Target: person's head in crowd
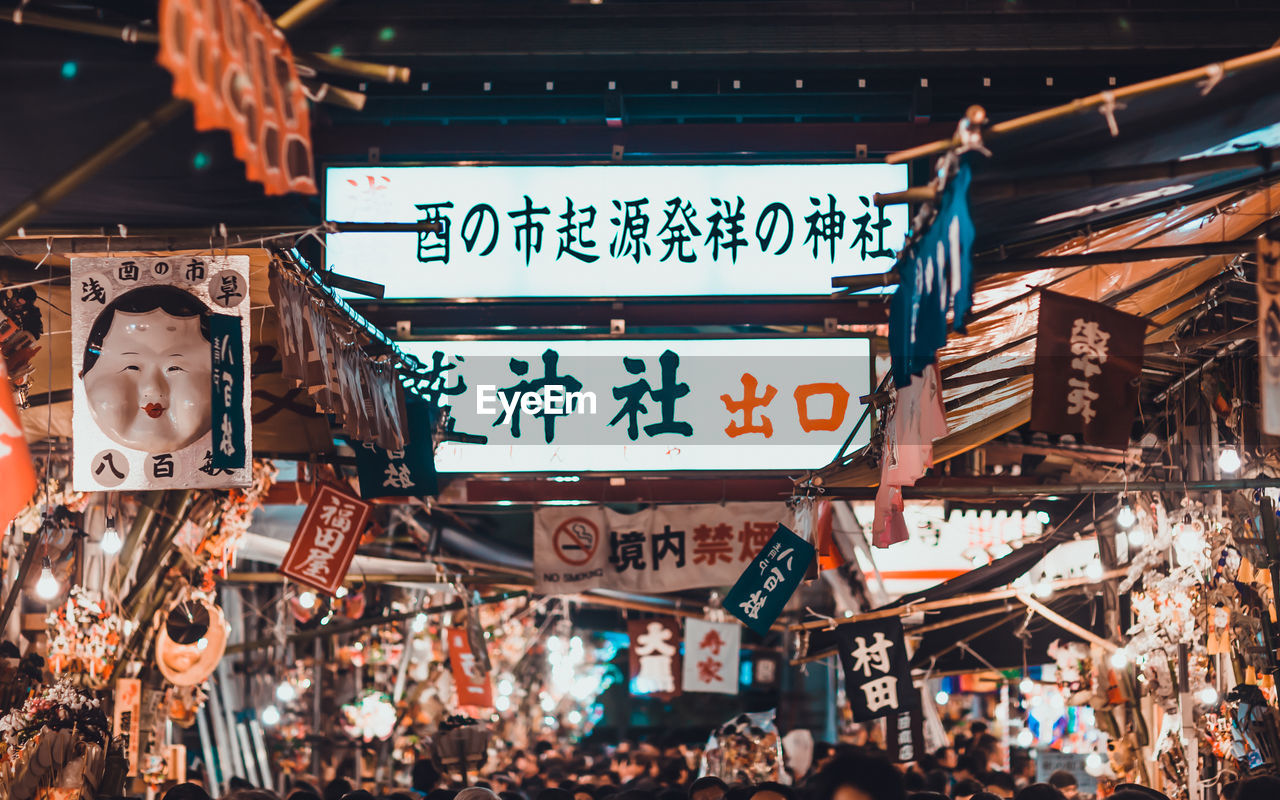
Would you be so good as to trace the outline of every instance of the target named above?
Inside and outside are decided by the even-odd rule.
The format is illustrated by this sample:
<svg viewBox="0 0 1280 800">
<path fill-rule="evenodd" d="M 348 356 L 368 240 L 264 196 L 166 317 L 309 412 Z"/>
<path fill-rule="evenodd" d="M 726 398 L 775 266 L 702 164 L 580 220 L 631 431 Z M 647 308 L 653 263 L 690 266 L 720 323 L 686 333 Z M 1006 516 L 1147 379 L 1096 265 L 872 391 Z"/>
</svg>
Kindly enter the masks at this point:
<svg viewBox="0 0 1280 800">
<path fill-rule="evenodd" d="M 402 790 L 393 792 L 391 794 L 383 796 L 383 800 L 415 800 L 414 795 L 406 791 Z"/>
<path fill-rule="evenodd" d="M 907 800 L 949 800 L 946 794 L 930 791 L 918 791 L 907 794 Z"/>
<path fill-rule="evenodd" d="M 204 788 L 194 783 L 188 782 L 184 782 L 176 785 L 168 790 L 163 796 L 163 800 L 211 800 L 210 796 Z"/>
<path fill-rule="evenodd" d="M 320 795 L 313 791 L 295 788 L 287 795 L 286 800 L 321 800 Z M 173 800 L 196 800 L 193 798 L 173 798 Z M 170 800 L 166 795 L 165 800 Z"/>
<path fill-rule="evenodd" d="M 906 795 L 901 774 L 887 761 L 866 756 L 842 756 L 831 761 L 815 777 L 813 784 L 813 800 L 905 800 Z"/>
<path fill-rule="evenodd" d="M 959 759 L 953 771 L 953 776 L 958 781 L 971 780 L 978 780 L 982 774 L 986 772 L 985 764 L 981 763 L 981 758 L 975 755 L 967 754 Z"/>
<path fill-rule="evenodd" d="M 1004 761 L 1004 755 L 1001 743 L 996 737 L 987 733 L 981 733 L 976 736 L 970 746 L 970 753 L 974 758 L 975 766 L 982 770 L 997 771 Z"/>
<path fill-rule="evenodd" d="M 1049 776 L 1048 783 L 1059 790 L 1067 800 L 1074 800 L 1078 795 L 1078 782 L 1072 773 L 1064 770 L 1057 770 Z"/>
<path fill-rule="evenodd" d="M 454 800 L 499 800 L 498 795 L 490 789 L 476 786 L 472 786 L 463 789 L 457 793 Z"/>
<path fill-rule="evenodd" d="M 297 778 L 291 781 L 289 791 L 291 797 L 293 793 L 300 792 L 305 792 L 313 794 L 318 797 L 320 793 L 319 789 L 314 785 L 308 781 L 300 778 Z"/>
<path fill-rule="evenodd" d="M 1016 790 L 1016 786 L 1012 775 L 999 771 L 991 771 L 982 776 L 983 789 L 1005 800 L 1013 800 Z"/>
<path fill-rule="evenodd" d="M 694 781 L 689 787 L 688 796 L 689 800 L 721 800 L 728 791 L 728 786 L 723 780 L 714 776 L 703 776 Z"/>
<path fill-rule="evenodd" d="M 431 791 L 425 796 L 425 800 L 455 800 L 457 792 L 453 790 L 444 788 L 438 788 Z"/>
<path fill-rule="evenodd" d="M 949 791 L 950 781 L 946 771 L 939 769 L 935 769 L 926 773 L 926 786 L 929 791 L 945 794 Z"/>
<path fill-rule="evenodd" d="M 498 793 L 500 800 L 530 800 L 523 792 L 513 789 L 511 790 L 505 790 Z"/>
<path fill-rule="evenodd" d="M 254 785 L 247 780 L 239 776 L 231 776 L 228 781 L 228 793 L 238 791 L 254 789 Z M 347 791 L 351 791 L 348 783 L 347 785 Z"/>
<path fill-rule="evenodd" d="M 684 792 L 678 789 L 666 788 L 657 793 L 655 800 L 686 800 L 686 796 Z"/>
<path fill-rule="evenodd" d="M 692 776 L 688 764 L 683 757 L 664 757 L 658 776 L 659 782 L 667 786 L 679 789 L 687 784 Z"/>
<path fill-rule="evenodd" d="M 1280 778 L 1269 775 L 1262 775 L 1245 780 L 1240 783 L 1233 800 L 1275 800 L 1280 797 Z"/>
<path fill-rule="evenodd" d="M 985 721 L 979 720 L 972 720 L 969 726 L 970 735 L 975 738 L 987 733 L 989 729 L 988 725 Z"/>
<path fill-rule="evenodd" d="M 279 800 L 279 797 L 273 792 L 254 787 L 249 788 L 233 790 L 223 796 L 222 800 Z"/>
<path fill-rule="evenodd" d="M 950 746 L 944 746 L 934 751 L 933 756 L 940 768 L 949 770 L 955 768 L 958 762 L 958 756 L 955 748 Z"/>
<path fill-rule="evenodd" d="M 957 781 L 952 790 L 952 795 L 955 800 L 970 800 L 980 793 L 984 792 L 983 785 L 978 781 L 972 778 L 966 778 Z"/>
<path fill-rule="evenodd" d="M 578 783 L 571 791 L 574 800 L 594 800 L 590 785 L 585 783 Z"/>
<path fill-rule="evenodd" d="M 989 792 L 981 791 L 969 797 L 969 800 L 1000 800 L 1000 798 Z"/>
<path fill-rule="evenodd" d="M 1153 789 L 1135 784 L 1121 784 L 1112 794 L 1108 796 L 1108 800 L 1169 800 L 1168 796 Z"/>
<path fill-rule="evenodd" d="M 791 787 L 775 782 L 770 781 L 761 783 L 755 786 L 750 796 L 749 800 L 795 800 L 795 794 Z"/>
<path fill-rule="evenodd" d="M 1121 800 L 1171 800 L 1167 795 L 1155 789 L 1135 783 L 1121 783 L 1116 785 L 1114 793 L 1111 797 L 1115 797 Z"/>
<path fill-rule="evenodd" d="M 564 789 L 558 788 L 544 788 L 534 796 L 534 800 L 573 800 L 573 795 Z"/>
<path fill-rule="evenodd" d="M 361 789 L 356 789 L 343 796 L 342 800 L 374 800 L 373 795 L 368 791 Z M 479 798 L 474 798 L 471 800 L 482 800 Z"/>
<path fill-rule="evenodd" d="M 1019 790 L 1015 796 L 1015 800 L 1066 800 L 1061 791 L 1055 787 L 1047 783 L 1033 783 Z"/>
<path fill-rule="evenodd" d="M 432 761 L 428 758 L 418 758 L 413 765 L 411 775 L 411 785 L 414 790 L 425 795 L 438 786 L 441 776 Z"/>
<path fill-rule="evenodd" d="M 752 787 L 745 785 L 736 783 L 731 785 L 724 796 L 724 800 L 748 800 L 752 791 Z"/>
<path fill-rule="evenodd" d="M 1024 753 L 1010 756 L 1010 771 L 1018 788 L 1033 784 L 1036 774 L 1036 762 Z"/>
<path fill-rule="evenodd" d="M 345 778 L 337 778 L 326 785 L 322 796 L 323 800 L 340 800 L 343 796 L 352 791 L 352 786 Z"/>
<path fill-rule="evenodd" d="M 527 779 L 538 775 L 540 769 L 537 757 L 533 754 L 523 749 L 518 749 L 511 754 L 511 765 L 516 775 L 522 779 Z"/>
<path fill-rule="evenodd" d="M 920 772 L 914 769 L 907 769 L 903 775 L 904 783 L 904 788 L 909 794 L 921 792 L 928 790 L 924 775 Z"/>
</svg>

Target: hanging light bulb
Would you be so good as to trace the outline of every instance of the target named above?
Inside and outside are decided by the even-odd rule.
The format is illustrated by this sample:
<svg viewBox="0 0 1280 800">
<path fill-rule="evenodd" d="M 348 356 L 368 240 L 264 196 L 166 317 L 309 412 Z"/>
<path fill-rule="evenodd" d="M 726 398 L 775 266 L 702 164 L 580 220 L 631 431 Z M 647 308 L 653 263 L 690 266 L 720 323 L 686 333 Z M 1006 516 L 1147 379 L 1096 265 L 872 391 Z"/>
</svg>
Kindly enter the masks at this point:
<svg viewBox="0 0 1280 800">
<path fill-rule="evenodd" d="M 345 598 L 348 595 L 349 591 L 345 586 L 339 586 L 333 595 L 339 599 Z"/>
<path fill-rule="evenodd" d="M 1122 669 L 1128 666 L 1129 662 L 1129 658 L 1127 652 L 1123 649 L 1119 649 L 1114 652 L 1110 658 L 1111 666 L 1117 669 Z"/>
<path fill-rule="evenodd" d="M 935 700 L 938 705 L 948 705 L 950 698 L 950 694 L 944 690 L 939 690 L 935 696 Z"/>
<path fill-rule="evenodd" d="M 1019 684 L 1019 690 L 1024 695 L 1029 695 L 1034 691 L 1035 683 L 1028 677 L 1024 677 Z"/>
<path fill-rule="evenodd" d="M 1017 736 L 1016 741 L 1018 746 L 1024 748 L 1030 748 L 1035 742 L 1034 734 L 1028 729 L 1024 728 Z"/>
<path fill-rule="evenodd" d="M 314 607 L 318 598 L 315 593 L 310 591 L 304 591 L 298 595 L 298 604 L 304 609 L 310 609 Z"/>
<path fill-rule="evenodd" d="M 1211 686 L 1206 686 L 1199 694 L 1199 698 L 1202 703 L 1206 705 L 1213 705 L 1219 700 L 1219 694 L 1215 687 Z"/>
<path fill-rule="evenodd" d="M 1221 450 L 1218 461 L 1218 466 L 1223 473 L 1229 474 L 1233 474 L 1238 471 L 1241 465 L 1241 460 L 1239 455 L 1235 449 L 1229 447 Z"/>
<path fill-rule="evenodd" d="M 1100 581 L 1104 575 L 1104 571 L 1100 560 L 1093 560 L 1088 563 L 1084 570 L 1085 577 L 1093 581 Z"/>
<path fill-rule="evenodd" d="M 106 526 L 99 544 L 102 551 L 105 555 L 113 556 L 118 554 L 122 551 L 123 542 L 116 528 L 114 517 L 108 516 L 106 522 Z"/>
<path fill-rule="evenodd" d="M 1129 545 L 1134 548 L 1140 548 L 1146 543 L 1146 533 L 1144 529 L 1140 527 L 1133 527 L 1128 531 L 1127 536 Z"/>
<path fill-rule="evenodd" d="M 1136 514 L 1130 504 L 1126 501 L 1120 506 L 1115 519 L 1117 525 L 1123 529 L 1129 529 L 1136 523 L 1137 519 Z"/>
<path fill-rule="evenodd" d="M 262 710 L 261 721 L 263 725 L 268 727 L 276 725 L 280 722 L 281 714 L 277 707 L 273 705 L 269 705 Z"/>
<path fill-rule="evenodd" d="M 48 601 L 58 596 L 61 590 L 61 587 L 59 582 L 52 572 L 50 559 L 44 556 L 41 573 L 35 587 L 36 594 L 40 599 Z"/>
<path fill-rule="evenodd" d="M 275 696 L 280 702 L 288 704 L 297 699 L 297 692 L 294 686 L 290 683 L 286 681 L 279 684 L 275 691 Z"/>
</svg>

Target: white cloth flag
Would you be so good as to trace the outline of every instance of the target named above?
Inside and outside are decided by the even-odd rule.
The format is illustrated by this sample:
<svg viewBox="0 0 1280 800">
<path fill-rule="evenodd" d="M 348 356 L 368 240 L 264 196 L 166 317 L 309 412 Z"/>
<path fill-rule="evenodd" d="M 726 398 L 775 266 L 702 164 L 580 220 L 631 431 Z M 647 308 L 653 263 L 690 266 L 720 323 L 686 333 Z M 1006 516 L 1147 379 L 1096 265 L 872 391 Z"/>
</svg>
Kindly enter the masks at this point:
<svg viewBox="0 0 1280 800">
<path fill-rule="evenodd" d="M 715 623 L 691 618 L 686 621 L 685 632 L 686 651 L 683 666 L 683 687 L 685 692 L 703 692 L 736 695 L 739 689 L 739 658 L 741 627 L 735 623 Z"/>
</svg>

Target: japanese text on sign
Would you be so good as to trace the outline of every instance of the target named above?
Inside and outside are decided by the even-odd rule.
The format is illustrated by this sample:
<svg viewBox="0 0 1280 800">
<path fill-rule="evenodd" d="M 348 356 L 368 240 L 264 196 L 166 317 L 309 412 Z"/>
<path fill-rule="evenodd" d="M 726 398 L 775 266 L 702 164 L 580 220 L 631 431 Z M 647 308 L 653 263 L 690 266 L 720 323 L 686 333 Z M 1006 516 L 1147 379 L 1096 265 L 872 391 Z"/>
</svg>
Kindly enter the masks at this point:
<svg viewBox="0 0 1280 800">
<path fill-rule="evenodd" d="M 327 171 L 327 218 L 361 222 L 428 222 L 435 230 L 401 234 L 332 234 L 327 238 L 331 268 L 387 285 L 387 296 L 459 297 L 720 294 L 827 294 L 831 275 L 885 271 L 903 239 L 907 219 L 904 207 L 875 207 L 872 194 L 905 188 L 906 172 L 899 166 L 872 164 L 791 165 L 502 167 L 332 167 Z"/>
<path fill-rule="evenodd" d="M 561 594 L 599 587 L 638 592 L 662 592 L 687 588 L 730 585 L 775 533 L 779 520 L 790 520 L 789 511 L 783 503 L 732 503 L 659 507 L 634 514 L 624 514 L 601 507 L 543 508 L 535 511 L 534 562 L 537 592 L 548 594 Z"/>
<path fill-rule="evenodd" d="M 783 525 L 778 525 L 775 531 L 735 583 L 725 598 L 724 607 L 751 629 L 763 635 L 769 630 L 802 580 L 815 555 L 814 546 Z"/>
<path fill-rule="evenodd" d="M 364 525 L 371 507 L 366 503 L 326 485 L 317 489 L 299 525 L 281 567 L 281 572 L 287 576 L 330 594 L 334 593 L 342 583 L 363 533 Z"/>
<path fill-rule="evenodd" d="M 455 431 L 485 437 L 486 445 L 443 443 L 435 454 L 440 472 L 815 468 L 827 464 L 857 419 L 857 398 L 870 392 L 867 342 L 861 339 L 677 340 L 405 343 L 405 348 L 430 366 L 418 390 L 447 410 Z"/>
</svg>

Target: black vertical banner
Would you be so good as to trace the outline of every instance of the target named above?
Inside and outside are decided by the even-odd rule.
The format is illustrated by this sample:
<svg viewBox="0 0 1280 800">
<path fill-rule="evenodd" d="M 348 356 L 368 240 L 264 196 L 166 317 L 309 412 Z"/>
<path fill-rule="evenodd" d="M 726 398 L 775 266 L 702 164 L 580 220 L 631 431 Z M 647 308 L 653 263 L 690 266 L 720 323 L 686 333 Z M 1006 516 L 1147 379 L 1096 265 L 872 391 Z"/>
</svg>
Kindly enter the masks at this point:
<svg viewBox="0 0 1280 800">
<path fill-rule="evenodd" d="M 839 626 L 837 633 L 839 652 L 845 675 L 845 690 L 856 723 L 897 714 L 920 706 L 920 697 L 912 681 L 901 621 L 897 616 Z"/>
<path fill-rule="evenodd" d="M 926 752 L 923 733 L 923 715 L 920 709 L 912 708 L 889 714 L 886 718 L 886 747 L 892 761 L 896 763 L 906 763 L 916 761 Z"/>
<path fill-rule="evenodd" d="M 212 418 L 211 469 L 241 469 L 247 466 L 244 370 L 244 349 L 241 320 L 238 316 L 212 314 L 209 319 L 212 361 Z"/>
</svg>

